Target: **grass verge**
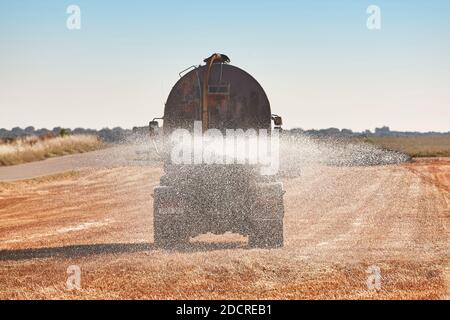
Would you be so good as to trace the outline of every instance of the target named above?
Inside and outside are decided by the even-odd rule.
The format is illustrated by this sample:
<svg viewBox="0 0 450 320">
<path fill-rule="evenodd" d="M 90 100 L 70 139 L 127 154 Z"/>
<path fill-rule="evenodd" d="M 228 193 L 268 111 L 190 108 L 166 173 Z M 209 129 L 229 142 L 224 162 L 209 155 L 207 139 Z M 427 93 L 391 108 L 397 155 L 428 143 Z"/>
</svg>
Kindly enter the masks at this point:
<svg viewBox="0 0 450 320">
<path fill-rule="evenodd" d="M 38 137 L 34 136 L 16 139 L 12 141 L 0 143 L 0 166 L 7 166 L 42 160 L 53 157 L 86 152 L 96 150 L 104 147 L 104 145 L 96 136 L 90 135 L 76 135 L 72 136 Z"/>
</svg>

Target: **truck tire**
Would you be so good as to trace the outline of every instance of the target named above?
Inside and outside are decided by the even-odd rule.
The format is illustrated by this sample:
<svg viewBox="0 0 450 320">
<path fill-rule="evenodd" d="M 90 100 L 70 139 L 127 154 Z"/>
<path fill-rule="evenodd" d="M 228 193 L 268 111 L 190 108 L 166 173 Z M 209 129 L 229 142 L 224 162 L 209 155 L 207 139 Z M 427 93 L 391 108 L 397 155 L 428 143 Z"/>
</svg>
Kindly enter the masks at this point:
<svg viewBox="0 0 450 320">
<path fill-rule="evenodd" d="M 182 223 L 177 219 L 173 217 L 166 217 L 154 216 L 154 242 L 157 247 L 165 249 L 175 249 L 185 247 L 189 242 L 189 238 L 183 227 Z"/>
<path fill-rule="evenodd" d="M 277 220 L 254 220 L 252 224 L 252 228 L 251 232 L 249 236 L 249 246 L 253 248 L 279 248 L 284 246 L 283 222 L 282 218 Z"/>
<path fill-rule="evenodd" d="M 284 205 L 283 198 L 284 192 L 282 183 L 278 182 L 272 183 L 261 183 L 257 185 L 254 204 L 252 208 L 250 223 L 249 246 L 259 248 L 278 248 L 284 245 L 283 223 L 284 213 Z"/>
<path fill-rule="evenodd" d="M 184 222 L 183 212 L 180 208 L 179 198 L 177 200 L 177 195 L 173 188 L 165 186 L 159 186 L 154 189 L 154 211 L 153 216 L 154 238 L 154 242 L 157 247 L 168 249 L 178 248 L 187 245 L 189 241 L 188 231 L 186 230 L 186 226 Z"/>
</svg>

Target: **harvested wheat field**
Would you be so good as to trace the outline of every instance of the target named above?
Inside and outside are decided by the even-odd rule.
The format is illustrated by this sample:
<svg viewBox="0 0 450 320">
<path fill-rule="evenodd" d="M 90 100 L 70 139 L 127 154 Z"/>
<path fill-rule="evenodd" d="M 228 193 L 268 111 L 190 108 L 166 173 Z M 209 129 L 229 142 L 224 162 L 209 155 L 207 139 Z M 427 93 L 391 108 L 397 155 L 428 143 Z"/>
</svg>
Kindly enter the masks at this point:
<svg viewBox="0 0 450 320">
<path fill-rule="evenodd" d="M 245 238 L 237 235 L 214 236 L 207 235 L 192 239 L 190 247 L 180 251 L 165 251 L 153 247 L 152 226 L 152 188 L 158 183 L 162 170 L 157 164 L 138 167 L 132 166 L 97 169 L 84 169 L 37 179 L 0 183 L 0 298 L 5 299 L 130 299 L 324 299 L 444 299 L 449 297 L 450 275 L 450 159 L 443 158 L 434 160 L 424 159 L 401 165 L 361 167 L 335 167 L 322 165 L 304 170 L 300 177 L 285 178 L 285 248 L 275 250 L 248 249 Z M 66 287 L 67 269 L 71 264 L 81 267 L 81 291 L 68 291 Z M 380 269 L 380 289 L 368 289 L 367 280 L 373 267 Z"/>
</svg>

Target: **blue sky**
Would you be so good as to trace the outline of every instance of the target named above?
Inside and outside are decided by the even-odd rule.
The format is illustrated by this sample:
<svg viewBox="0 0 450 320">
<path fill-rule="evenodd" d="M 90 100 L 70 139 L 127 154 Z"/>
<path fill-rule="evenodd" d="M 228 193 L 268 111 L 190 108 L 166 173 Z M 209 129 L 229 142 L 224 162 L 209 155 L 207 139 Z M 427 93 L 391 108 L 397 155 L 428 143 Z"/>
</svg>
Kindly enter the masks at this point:
<svg viewBox="0 0 450 320">
<path fill-rule="evenodd" d="M 287 127 L 317 128 L 334 127 L 358 130 L 384 125 L 400 130 L 450 131 L 450 0 L 416 0 L 266 1 L 154 1 L 0 0 L 0 127 L 26 126 L 104 127 L 144 125 L 153 117 L 162 115 L 164 103 L 172 85 L 177 81 L 179 71 L 193 64 L 198 64 L 213 52 L 223 52 L 230 56 L 233 64 L 247 70 L 262 84 L 268 95 L 274 112 L 283 116 Z M 81 7 L 81 30 L 68 30 L 66 9 L 71 3 Z M 381 30 L 368 30 L 366 8 L 373 3 L 381 8 Z"/>
</svg>

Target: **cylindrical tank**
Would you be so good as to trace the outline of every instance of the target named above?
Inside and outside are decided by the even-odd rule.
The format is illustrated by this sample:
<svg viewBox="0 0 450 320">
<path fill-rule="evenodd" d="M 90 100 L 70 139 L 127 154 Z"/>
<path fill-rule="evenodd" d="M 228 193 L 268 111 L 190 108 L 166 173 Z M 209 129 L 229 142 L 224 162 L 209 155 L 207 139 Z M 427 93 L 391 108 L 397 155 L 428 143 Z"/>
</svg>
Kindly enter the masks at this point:
<svg viewBox="0 0 450 320">
<path fill-rule="evenodd" d="M 207 96 L 208 102 L 209 123 L 208 128 L 227 129 L 271 129 L 271 112 L 269 100 L 260 84 L 249 74 L 243 70 L 231 65 L 220 63 L 216 63 L 212 65 L 209 79 Z M 164 132 L 169 134 L 172 130 L 180 128 L 192 129 L 195 121 L 202 121 L 202 90 L 206 66 L 200 66 L 184 75 L 173 87 L 166 102 L 164 114 Z"/>
</svg>

